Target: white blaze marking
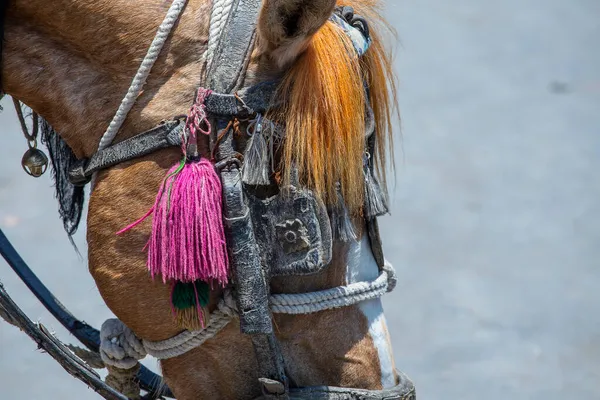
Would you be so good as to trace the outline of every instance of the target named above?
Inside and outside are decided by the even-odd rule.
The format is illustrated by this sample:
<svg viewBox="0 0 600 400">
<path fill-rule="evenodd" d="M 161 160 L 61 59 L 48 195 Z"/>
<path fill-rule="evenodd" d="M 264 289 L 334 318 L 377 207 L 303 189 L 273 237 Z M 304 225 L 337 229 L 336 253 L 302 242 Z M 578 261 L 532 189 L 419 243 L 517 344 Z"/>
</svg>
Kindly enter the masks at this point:
<svg viewBox="0 0 600 400">
<path fill-rule="evenodd" d="M 367 301 L 361 302 L 359 308 L 368 320 L 369 328 L 369 333 L 377 350 L 381 369 L 381 381 L 383 388 L 387 388 L 395 386 L 395 377 L 391 346 L 388 339 L 387 327 L 380 298 Z M 348 256 L 348 263 L 346 277 L 348 284 L 360 281 L 371 281 L 375 279 L 379 276 L 379 270 L 371 250 L 368 236 L 365 232 L 360 242 L 355 242 L 351 245 Z"/>
</svg>

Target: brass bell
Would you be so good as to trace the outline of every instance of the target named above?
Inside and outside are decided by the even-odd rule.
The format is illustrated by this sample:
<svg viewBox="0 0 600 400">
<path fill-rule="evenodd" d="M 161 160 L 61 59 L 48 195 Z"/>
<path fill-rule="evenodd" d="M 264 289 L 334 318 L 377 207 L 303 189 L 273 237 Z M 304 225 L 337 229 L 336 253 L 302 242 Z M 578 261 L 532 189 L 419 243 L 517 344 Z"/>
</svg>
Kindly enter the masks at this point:
<svg viewBox="0 0 600 400">
<path fill-rule="evenodd" d="M 32 176 L 37 178 L 44 174 L 47 168 L 48 164 L 48 158 L 44 152 L 36 148 L 36 146 L 31 146 L 25 153 L 22 158 L 21 163 L 23 168 L 28 175 Z"/>
</svg>

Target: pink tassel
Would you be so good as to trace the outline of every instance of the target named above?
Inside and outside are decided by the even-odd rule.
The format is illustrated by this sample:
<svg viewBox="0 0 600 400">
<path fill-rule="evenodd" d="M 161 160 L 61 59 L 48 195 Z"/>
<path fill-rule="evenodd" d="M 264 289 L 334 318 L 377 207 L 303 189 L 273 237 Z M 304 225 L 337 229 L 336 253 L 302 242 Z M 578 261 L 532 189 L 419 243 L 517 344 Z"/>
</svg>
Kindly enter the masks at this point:
<svg viewBox="0 0 600 400">
<path fill-rule="evenodd" d="M 164 282 L 170 279 L 186 282 L 201 280 L 206 282 L 215 281 L 222 285 L 228 282 L 228 260 L 222 219 L 221 200 L 221 183 L 211 163 L 206 158 L 197 162 L 185 163 L 184 167 L 178 166 L 173 167 L 164 181 L 154 207 L 152 233 L 148 248 L 148 267 L 153 278 L 160 273 Z M 179 169 L 179 173 L 174 173 Z"/>
<path fill-rule="evenodd" d="M 180 164 L 171 168 L 162 184 L 153 207 L 143 218 L 118 233 L 122 233 L 133 228 L 152 213 L 153 219 L 151 236 L 148 245 L 148 268 L 153 278 L 160 274 L 164 283 L 170 280 L 192 282 L 199 280 L 206 282 L 216 282 L 224 287 L 228 281 L 228 257 L 222 218 L 222 190 L 220 180 L 211 162 L 205 159 L 195 160 L 196 154 L 190 154 L 191 161 L 184 158 Z M 210 93 L 201 89 L 187 121 L 189 136 L 188 147 L 183 149 L 186 154 L 190 148 L 195 150 L 196 136 L 197 132 L 206 133 L 211 130 L 206 118 L 203 105 L 205 97 Z"/>
</svg>

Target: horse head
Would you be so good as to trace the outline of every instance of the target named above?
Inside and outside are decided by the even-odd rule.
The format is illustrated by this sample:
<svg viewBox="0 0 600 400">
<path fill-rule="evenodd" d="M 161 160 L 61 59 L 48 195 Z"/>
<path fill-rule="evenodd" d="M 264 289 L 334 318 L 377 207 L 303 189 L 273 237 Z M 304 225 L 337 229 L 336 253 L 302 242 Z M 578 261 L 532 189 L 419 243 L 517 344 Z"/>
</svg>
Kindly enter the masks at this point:
<svg viewBox="0 0 600 400">
<path fill-rule="evenodd" d="M 384 182 L 385 156 L 390 150 L 391 118 L 395 103 L 391 62 L 380 37 L 383 25 L 376 0 L 264 0 L 256 22 L 256 37 L 241 81 L 244 88 L 267 82 L 277 82 L 273 97 L 278 105 L 268 108 L 263 117 L 286 132 L 276 149 L 270 173 L 279 186 L 302 185 L 331 210 L 342 204 L 352 237 L 335 236 L 327 266 L 314 273 L 301 276 L 272 276 L 269 287 L 271 294 L 312 292 L 363 281 L 374 281 L 380 274 L 382 257 L 372 234 L 376 229 L 375 215 L 367 215 L 364 205 L 370 195 L 365 188 L 365 168 L 377 171 Z M 171 2 L 140 0 L 31 0 L 9 2 L 4 27 L 5 42 L 2 57 L 2 89 L 34 110 L 55 130 L 77 158 L 92 158 Z M 87 234 L 89 269 L 107 306 L 140 339 L 157 342 L 176 336 L 184 330 L 172 314 L 172 286 L 149 276 L 145 248 L 152 227 L 149 220 L 119 237 L 115 233 L 144 215 L 153 202 L 167 171 L 181 158 L 181 150 L 172 146 L 98 172 L 90 195 Z M 379 298 L 305 315 L 274 314 L 273 324 L 292 386 L 330 385 L 375 390 L 395 386 L 399 378 L 395 370 L 385 319 Z M 207 71 L 216 60 L 207 55 L 213 39 L 212 31 L 227 23 L 227 1 L 189 0 L 158 57 L 143 89 L 113 142 L 118 143 L 156 126 L 161 121 L 188 113 L 198 87 L 205 86 Z M 240 332 L 239 320 L 233 320 L 212 338 L 184 354 L 160 361 L 164 378 L 178 399 L 251 399 L 260 395 L 258 366 L 251 340 Z M 359 56 L 350 35 L 331 19 L 335 7 L 350 6 L 369 22 L 367 31 L 370 49 Z M 247 137 L 241 134 L 258 120 L 235 120 L 237 137 L 244 147 Z M 209 310 L 215 311 L 224 290 L 217 284 L 211 288 Z M 200 154 L 210 160 L 214 144 L 204 135 L 198 144 Z M 364 138 L 368 129 L 376 133 L 377 140 Z"/>
</svg>

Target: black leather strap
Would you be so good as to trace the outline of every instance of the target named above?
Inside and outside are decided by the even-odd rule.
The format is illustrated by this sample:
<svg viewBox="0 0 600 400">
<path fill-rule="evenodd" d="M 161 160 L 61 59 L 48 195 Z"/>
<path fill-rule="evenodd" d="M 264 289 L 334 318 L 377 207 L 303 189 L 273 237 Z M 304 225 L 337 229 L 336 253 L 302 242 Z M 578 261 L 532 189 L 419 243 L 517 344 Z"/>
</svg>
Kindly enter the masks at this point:
<svg viewBox="0 0 600 400">
<path fill-rule="evenodd" d="M 212 116 L 225 118 L 235 116 L 239 118 L 247 117 L 257 113 L 264 114 L 268 108 L 278 105 L 274 101 L 274 96 L 278 83 L 277 81 L 271 81 L 262 83 L 242 89 L 235 94 L 224 94 L 214 92 L 206 98 L 205 104 L 207 113 Z"/>
<path fill-rule="evenodd" d="M 74 185 L 83 186 L 90 182 L 92 175 L 99 171 L 143 156 L 168 147 L 181 145 L 181 135 L 183 128 L 184 117 L 164 122 L 154 128 L 118 143 L 112 145 L 95 153 L 90 159 L 81 159 L 69 172 L 69 179 Z M 233 116 L 240 118 L 248 117 L 256 113 L 264 114 L 268 108 L 274 104 L 273 98 L 279 82 L 271 81 L 245 88 L 234 94 L 226 94 L 214 92 L 207 97 L 205 104 L 207 113 L 213 117 L 229 119 Z"/>
<path fill-rule="evenodd" d="M 75 185 L 83 186 L 89 182 L 93 174 L 99 171 L 119 164 L 154 152 L 164 148 L 181 145 L 181 136 L 184 123 L 182 119 L 164 122 L 150 130 L 96 152 L 91 158 L 79 160 L 76 166 L 69 171 L 69 180 Z"/>
<path fill-rule="evenodd" d="M 232 145 L 233 133 L 231 127 L 228 132 L 222 132 L 223 137 L 218 148 L 217 157 L 223 191 L 223 208 L 230 263 L 235 284 L 235 296 L 239 313 L 241 332 L 250 335 L 254 348 L 258 366 L 259 380 L 265 399 L 287 399 L 288 382 L 285 373 L 283 356 L 273 330 L 272 318 L 269 306 L 269 276 L 265 276 L 260 250 L 256 239 L 250 211 L 242 185 L 240 164 Z"/>
<path fill-rule="evenodd" d="M 371 390 L 323 386 L 299 388 L 290 390 L 290 400 L 416 400 L 416 393 L 414 385 L 410 379 L 402 373 L 398 371 L 399 382 L 395 387 L 379 390 Z"/>
<path fill-rule="evenodd" d="M 251 337 L 258 365 L 259 381 L 265 399 L 288 399 L 288 386 L 282 353 L 274 333 L 268 302 L 270 277 L 265 275 L 247 200 L 242 186 L 241 169 L 233 144 L 233 129 L 226 132 L 221 131 L 222 139 L 218 142 L 217 157 L 223 189 L 224 209 L 230 259 L 235 285 L 236 300 L 240 316 L 241 331 Z M 231 11 L 213 58 L 213 62 L 207 76 L 208 87 L 214 91 L 226 94 L 233 93 L 241 87 L 255 38 L 255 28 L 262 2 L 261 0 L 234 0 Z M 230 119 L 217 117 L 216 126 L 220 130 L 227 126 Z"/>
<path fill-rule="evenodd" d="M 380 271 L 383 271 L 385 263 L 381 238 L 380 236 L 379 225 L 376 217 L 371 219 L 365 218 L 368 236 L 372 252 Z M 370 106 L 368 104 L 367 109 L 367 117 L 366 121 L 367 129 L 367 150 L 370 155 L 375 154 L 376 138 L 374 115 Z M 372 156 L 371 158 L 370 156 L 368 168 L 372 169 L 374 168 Z"/>
<path fill-rule="evenodd" d="M 216 92 L 225 93 L 232 93 L 241 87 L 243 78 L 254 42 L 256 24 L 263 0 L 234 0 L 230 13 L 213 58 L 213 61 L 207 75 L 208 87 Z"/>
<path fill-rule="evenodd" d="M 349 388 L 345 388 L 330 386 L 319 386 L 296 388 L 290 388 L 289 400 L 416 400 L 416 390 L 414 384 L 406 375 L 401 372 L 397 371 L 398 377 L 398 382 L 396 386 L 380 390 L 370 390 Z M 265 400 L 264 395 L 254 400 Z"/>
<path fill-rule="evenodd" d="M 242 186 L 239 161 L 235 156 L 235 152 L 226 151 L 231 148 L 232 134 L 226 134 L 219 149 L 217 168 L 219 169 L 223 187 L 223 202 L 225 226 L 227 231 L 230 262 L 235 282 L 235 291 L 242 333 L 251 335 L 262 334 L 269 334 L 273 332 L 268 304 L 268 292 L 266 283 L 267 279 L 264 275 L 261 266 L 261 257 L 257 244 L 250 212 Z"/>
</svg>

